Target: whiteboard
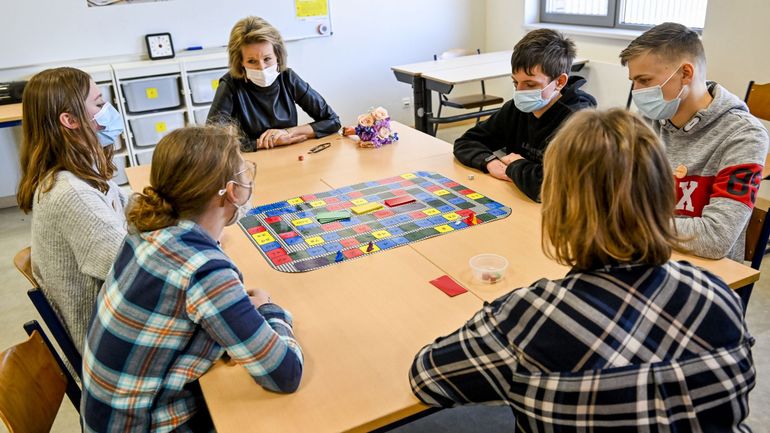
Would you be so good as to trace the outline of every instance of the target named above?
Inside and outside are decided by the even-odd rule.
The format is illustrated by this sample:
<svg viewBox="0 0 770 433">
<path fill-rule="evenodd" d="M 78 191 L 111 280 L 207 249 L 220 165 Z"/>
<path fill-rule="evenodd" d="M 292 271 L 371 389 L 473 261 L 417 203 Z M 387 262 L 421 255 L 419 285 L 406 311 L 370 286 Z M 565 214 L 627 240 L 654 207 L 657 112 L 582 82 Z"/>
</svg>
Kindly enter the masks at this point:
<svg viewBox="0 0 770 433">
<path fill-rule="evenodd" d="M 286 41 L 332 35 L 331 22 L 332 0 L 328 0 L 327 15 L 319 17 L 298 18 L 296 6 L 310 0 L 174 0 L 127 4 L 123 3 L 99 7 L 89 7 L 86 0 L 3 0 L 4 17 L 0 32 L 0 69 L 95 58 L 127 56 L 135 58 L 146 55 L 144 34 L 171 32 L 176 54 L 182 53 L 188 47 L 219 48 L 227 44 L 231 28 L 239 19 L 251 15 L 261 16 L 277 27 Z"/>
</svg>

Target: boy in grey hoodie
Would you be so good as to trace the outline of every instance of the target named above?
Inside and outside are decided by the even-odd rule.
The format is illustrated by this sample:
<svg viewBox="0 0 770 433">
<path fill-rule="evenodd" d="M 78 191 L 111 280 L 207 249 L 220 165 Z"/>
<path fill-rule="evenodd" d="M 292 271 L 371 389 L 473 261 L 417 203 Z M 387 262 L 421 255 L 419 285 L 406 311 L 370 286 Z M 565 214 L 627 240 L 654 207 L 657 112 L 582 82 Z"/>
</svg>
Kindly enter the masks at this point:
<svg viewBox="0 0 770 433">
<path fill-rule="evenodd" d="M 719 84 L 706 80 L 706 62 L 704 49 L 697 33 L 681 24 L 664 23 L 649 30 L 634 40 L 620 53 L 621 63 L 629 68 L 629 79 L 633 81 L 632 97 L 641 114 L 648 118 L 666 146 L 666 152 L 676 178 L 677 200 L 675 224 L 680 234 L 689 239 L 684 245 L 697 255 L 709 258 L 728 257 L 737 261 L 743 261 L 746 228 L 751 215 L 770 139 L 764 126 L 749 113 L 745 104 Z"/>
</svg>

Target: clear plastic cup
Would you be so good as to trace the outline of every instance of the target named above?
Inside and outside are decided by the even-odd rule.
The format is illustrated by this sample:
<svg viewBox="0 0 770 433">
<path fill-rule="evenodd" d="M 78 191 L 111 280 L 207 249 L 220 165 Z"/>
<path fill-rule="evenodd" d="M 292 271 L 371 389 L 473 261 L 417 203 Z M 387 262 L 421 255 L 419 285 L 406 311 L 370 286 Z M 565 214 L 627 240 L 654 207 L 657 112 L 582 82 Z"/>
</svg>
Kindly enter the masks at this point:
<svg viewBox="0 0 770 433">
<path fill-rule="evenodd" d="M 469 261 L 469 264 L 473 272 L 475 278 L 480 282 L 492 284 L 501 280 L 504 276 L 508 266 L 508 260 L 504 257 L 494 254 L 487 254 L 474 255 Z"/>
</svg>

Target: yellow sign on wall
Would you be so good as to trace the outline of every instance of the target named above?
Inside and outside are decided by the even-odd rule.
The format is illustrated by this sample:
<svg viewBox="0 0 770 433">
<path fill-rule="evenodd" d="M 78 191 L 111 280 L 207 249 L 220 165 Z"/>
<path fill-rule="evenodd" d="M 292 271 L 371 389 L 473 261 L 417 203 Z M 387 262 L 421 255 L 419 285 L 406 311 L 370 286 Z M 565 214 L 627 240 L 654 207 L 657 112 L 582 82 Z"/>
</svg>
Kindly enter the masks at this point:
<svg viewBox="0 0 770 433">
<path fill-rule="evenodd" d="M 328 15 L 328 0 L 295 0 L 296 17 L 301 18 L 324 17 Z"/>
</svg>

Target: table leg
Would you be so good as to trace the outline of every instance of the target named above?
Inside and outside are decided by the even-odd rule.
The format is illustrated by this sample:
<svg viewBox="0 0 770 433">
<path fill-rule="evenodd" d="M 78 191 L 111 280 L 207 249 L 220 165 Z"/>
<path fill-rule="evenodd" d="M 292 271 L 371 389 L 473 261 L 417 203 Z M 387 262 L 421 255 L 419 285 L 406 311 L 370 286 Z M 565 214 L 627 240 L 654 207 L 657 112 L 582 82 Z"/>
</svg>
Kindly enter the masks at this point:
<svg viewBox="0 0 770 433">
<path fill-rule="evenodd" d="M 413 82 L 414 112 L 415 129 L 425 133 L 431 134 L 430 126 L 427 120 L 432 113 L 432 104 L 431 91 L 426 88 L 425 81 L 422 77 L 414 77 Z"/>
</svg>

